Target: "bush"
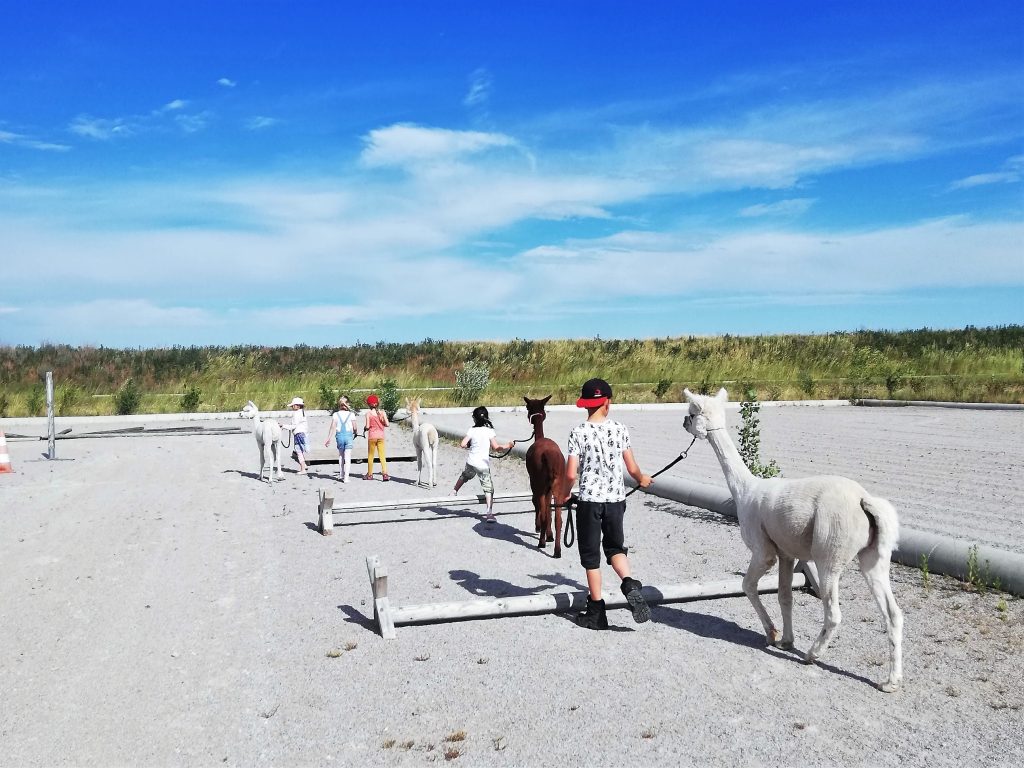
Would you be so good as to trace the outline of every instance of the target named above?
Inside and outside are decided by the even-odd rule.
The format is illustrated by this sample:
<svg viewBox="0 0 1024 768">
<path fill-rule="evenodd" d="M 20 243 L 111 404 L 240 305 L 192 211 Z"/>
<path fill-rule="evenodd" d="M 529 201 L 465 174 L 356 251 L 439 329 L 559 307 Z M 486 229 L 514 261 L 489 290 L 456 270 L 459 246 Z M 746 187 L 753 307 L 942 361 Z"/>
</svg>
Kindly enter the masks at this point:
<svg viewBox="0 0 1024 768">
<path fill-rule="evenodd" d="M 5 393 L 0 394 L 0 418 L 6 417 L 8 414 L 8 410 L 10 406 L 10 401 L 8 395 Z"/>
<path fill-rule="evenodd" d="M 133 378 L 129 377 L 122 384 L 114 395 L 115 411 L 118 415 L 127 415 L 137 412 L 141 401 L 141 393 Z"/>
<path fill-rule="evenodd" d="M 761 463 L 759 452 L 760 445 L 759 426 L 759 416 L 760 404 L 757 400 L 757 393 L 751 386 L 744 390 L 740 411 L 743 425 L 739 433 L 740 446 L 739 451 L 744 462 L 754 476 L 764 478 L 771 478 L 779 475 L 781 470 L 773 459 L 766 465 Z"/>
<path fill-rule="evenodd" d="M 668 391 L 671 386 L 672 381 L 668 379 L 660 379 L 652 391 L 656 398 L 660 401 L 662 398 Z"/>
<path fill-rule="evenodd" d="M 45 393 L 43 387 L 32 387 L 27 398 L 27 405 L 28 415 L 33 416 L 43 415 L 43 411 L 45 404 Z"/>
<path fill-rule="evenodd" d="M 378 396 L 380 400 L 380 406 L 385 412 L 389 419 L 393 417 L 400 405 L 400 395 L 396 380 L 392 378 L 388 378 L 378 382 Z"/>
<path fill-rule="evenodd" d="M 801 371 L 798 375 L 798 383 L 801 390 L 803 392 L 807 399 L 812 399 L 815 391 L 816 383 L 810 372 L 805 371 Z"/>
<path fill-rule="evenodd" d="M 72 384 L 68 384 L 59 388 L 56 395 L 57 405 L 57 414 L 64 416 L 70 415 L 71 411 L 80 400 L 83 394 L 82 390 L 78 387 Z"/>
<path fill-rule="evenodd" d="M 486 363 L 475 361 L 466 361 L 463 365 L 463 369 L 456 372 L 456 385 L 454 395 L 456 400 L 464 405 L 477 402 L 489 383 L 490 370 Z"/>
<path fill-rule="evenodd" d="M 180 411 L 186 413 L 193 413 L 197 412 L 201 399 L 201 392 L 195 384 L 189 384 L 180 399 Z"/>
<path fill-rule="evenodd" d="M 339 391 L 335 380 L 331 377 L 325 377 L 320 380 L 318 387 L 318 408 L 322 410 L 334 411 L 337 405 Z"/>
</svg>

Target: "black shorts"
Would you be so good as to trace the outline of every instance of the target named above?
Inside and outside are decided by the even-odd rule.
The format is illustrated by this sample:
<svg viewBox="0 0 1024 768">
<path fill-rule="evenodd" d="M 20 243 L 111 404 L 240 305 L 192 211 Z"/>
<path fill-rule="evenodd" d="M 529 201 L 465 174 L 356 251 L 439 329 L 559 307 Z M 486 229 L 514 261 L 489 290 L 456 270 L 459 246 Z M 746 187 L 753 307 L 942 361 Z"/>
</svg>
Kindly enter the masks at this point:
<svg viewBox="0 0 1024 768">
<path fill-rule="evenodd" d="M 581 564 L 587 570 L 600 568 L 600 553 L 602 546 L 608 564 L 615 554 L 628 554 L 624 543 L 623 520 L 627 502 L 623 501 L 602 503 L 598 502 L 579 501 L 576 512 L 576 523 Z"/>
</svg>

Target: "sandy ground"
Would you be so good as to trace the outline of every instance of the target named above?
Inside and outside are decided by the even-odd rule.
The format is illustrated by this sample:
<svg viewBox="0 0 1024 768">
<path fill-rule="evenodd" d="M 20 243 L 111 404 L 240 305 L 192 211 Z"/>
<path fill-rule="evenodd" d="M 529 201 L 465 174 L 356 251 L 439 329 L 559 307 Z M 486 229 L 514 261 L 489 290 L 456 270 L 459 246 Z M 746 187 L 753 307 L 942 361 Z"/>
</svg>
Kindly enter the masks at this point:
<svg viewBox="0 0 1024 768">
<path fill-rule="evenodd" d="M 465 507 L 338 515 L 333 537 L 315 532 L 317 488 L 332 486 L 339 500 L 420 498 L 431 493 L 414 486 L 415 463 L 391 462 L 392 483 L 356 480 L 343 487 L 325 464 L 305 478 L 287 461 L 286 480 L 271 487 L 254 479 L 258 459 L 251 434 L 71 440 L 58 442 L 58 462 L 40 459 L 45 443 L 9 443 L 16 474 L 0 475 L 0 765 L 419 765 L 447 761 L 471 765 L 1018 765 L 1024 762 L 1024 608 L 1016 598 L 965 591 L 958 583 L 894 566 L 894 590 L 906 614 L 904 689 L 883 695 L 871 683 L 885 678 L 886 641 L 864 581 L 851 569 L 843 582 L 843 625 L 823 664 L 807 667 L 793 655 L 765 648 L 758 620 L 744 597 L 655 607 L 651 623 L 635 626 L 625 610 L 610 613 L 615 632 L 580 630 L 563 614 L 397 628 L 398 639 L 384 642 L 374 631 L 365 557 L 376 553 L 389 568 L 392 600 L 398 605 L 584 588 L 575 547 L 558 561 L 536 548 L 527 506 L 503 504 L 497 525 L 482 523 L 467 487 Z M 1021 551 L 1021 413 L 795 407 L 763 410 L 763 454 L 778 460 L 788 475 L 846 473 L 896 502 L 906 523 Z M 728 578 L 744 570 L 748 557 L 736 527 L 709 513 L 638 494 L 630 497 L 627 530 L 635 575 L 654 586 Z M 684 447 L 678 413 L 622 412 L 645 470 L 658 470 Z M 795 606 L 797 647 L 805 650 L 821 625 L 819 601 L 801 592 Z M 677 471 L 692 480 L 722 481 L 709 447 L 699 444 Z M 524 463 L 508 457 L 494 468 L 499 492 L 527 489 Z M 447 495 L 464 462 L 460 449 L 443 446 L 437 495 Z M 525 415 L 495 415 L 500 437 L 527 437 Z M 407 431 L 395 426 L 388 441 L 392 457 L 411 454 Z M 553 412 L 548 433 L 561 439 L 578 412 Z M 312 417 L 312 445 L 322 445 L 327 421 Z M 435 421 L 468 426 L 468 415 L 436 414 Z"/>
</svg>

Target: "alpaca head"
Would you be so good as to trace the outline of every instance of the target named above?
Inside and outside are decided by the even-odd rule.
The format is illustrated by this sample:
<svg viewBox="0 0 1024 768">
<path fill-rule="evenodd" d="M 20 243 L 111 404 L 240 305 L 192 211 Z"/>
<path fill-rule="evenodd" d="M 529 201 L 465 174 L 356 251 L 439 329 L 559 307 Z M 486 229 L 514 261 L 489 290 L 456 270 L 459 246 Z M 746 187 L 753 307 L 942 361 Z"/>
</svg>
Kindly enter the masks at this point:
<svg viewBox="0 0 1024 768">
<path fill-rule="evenodd" d="M 684 389 L 683 395 L 689 403 L 689 413 L 684 419 L 684 429 L 696 438 L 706 439 L 709 431 L 725 428 L 725 405 L 728 401 L 728 393 L 723 387 L 714 397 L 690 393 L 689 389 Z"/>
<path fill-rule="evenodd" d="M 532 399 L 524 396 L 524 400 L 526 404 L 528 420 L 532 423 L 537 419 L 544 420 L 545 416 L 545 406 L 552 396 L 550 395 L 542 399 Z"/>
<path fill-rule="evenodd" d="M 259 410 L 253 401 L 249 400 L 245 406 L 239 411 L 239 417 L 254 418 L 259 415 Z"/>
</svg>

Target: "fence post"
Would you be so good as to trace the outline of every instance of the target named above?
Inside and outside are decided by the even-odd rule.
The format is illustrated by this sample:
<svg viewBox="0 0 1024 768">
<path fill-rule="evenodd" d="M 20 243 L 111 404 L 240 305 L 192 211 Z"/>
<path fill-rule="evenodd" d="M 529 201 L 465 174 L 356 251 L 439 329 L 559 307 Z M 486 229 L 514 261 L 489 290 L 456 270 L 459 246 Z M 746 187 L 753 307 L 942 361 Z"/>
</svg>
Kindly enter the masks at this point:
<svg viewBox="0 0 1024 768">
<path fill-rule="evenodd" d="M 55 436 L 54 413 L 54 397 L 53 378 L 52 371 L 47 371 L 45 375 L 46 381 L 46 397 L 48 428 L 48 447 L 47 458 L 51 460 L 55 459 Z"/>
</svg>

